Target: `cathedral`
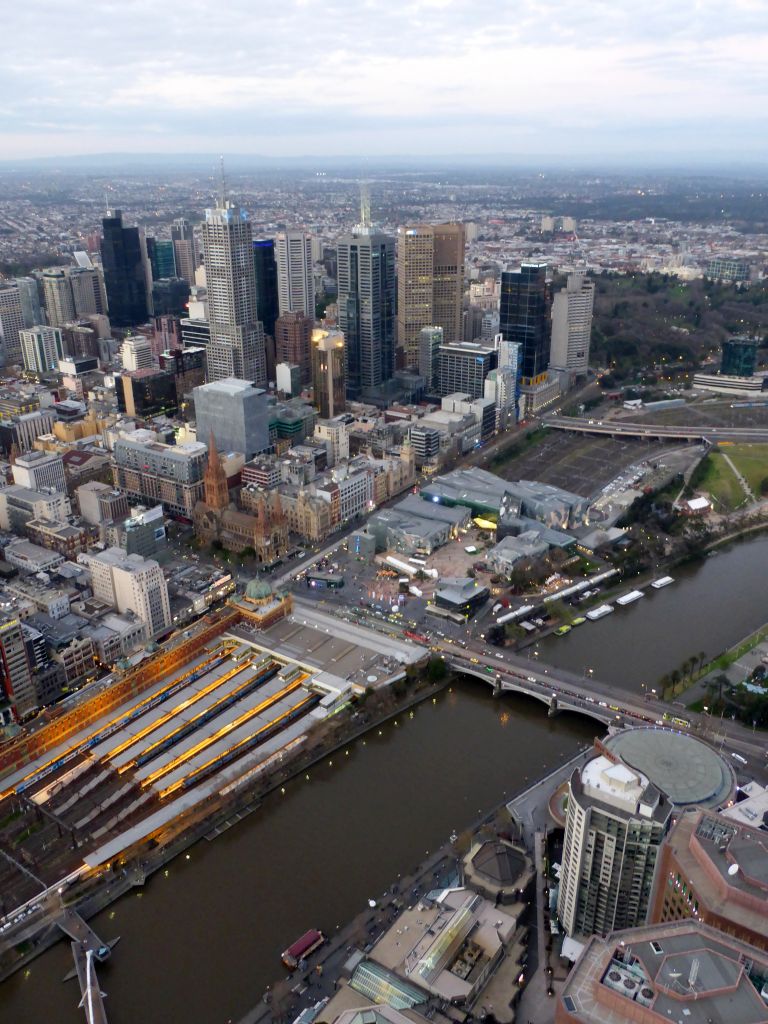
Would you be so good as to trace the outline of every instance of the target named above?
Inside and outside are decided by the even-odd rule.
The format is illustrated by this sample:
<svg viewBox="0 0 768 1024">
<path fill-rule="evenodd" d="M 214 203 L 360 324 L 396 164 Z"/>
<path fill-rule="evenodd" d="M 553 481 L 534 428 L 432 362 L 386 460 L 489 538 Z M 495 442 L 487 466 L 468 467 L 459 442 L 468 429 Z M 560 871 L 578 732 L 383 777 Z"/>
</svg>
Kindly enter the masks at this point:
<svg viewBox="0 0 768 1024">
<path fill-rule="evenodd" d="M 236 552 L 252 549 L 259 564 L 270 564 L 283 557 L 288 549 L 288 523 L 277 491 L 263 493 L 256 502 L 252 513 L 242 511 L 231 501 L 226 476 L 218 454 L 212 431 L 209 440 L 208 461 L 204 476 L 204 500 L 197 502 L 193 512 L 194 534 L 206 544 L 218 540 L 226 550 Z"/>
</svg>

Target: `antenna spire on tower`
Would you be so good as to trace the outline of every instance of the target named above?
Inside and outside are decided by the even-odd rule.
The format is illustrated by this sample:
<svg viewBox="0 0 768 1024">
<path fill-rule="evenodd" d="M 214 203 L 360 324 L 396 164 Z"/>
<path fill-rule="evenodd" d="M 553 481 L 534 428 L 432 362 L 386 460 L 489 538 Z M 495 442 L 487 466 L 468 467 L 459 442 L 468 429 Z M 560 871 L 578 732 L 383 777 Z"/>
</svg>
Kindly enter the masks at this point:
<svg viewBox="0 0 768 1024">
<path fill-rule="evenodd" d="M 360 187 L 360 204 L 361 226 L 368 229 L 371 225 L 371 215 L 370 192 L 369 186 L 367 182 L 361 182 Z"/>
<path fill-rule="evenodd" d="M 221 189 L 221 207 L 224 208 L 227 198 L 227 193 L 223 153 L 220 157 L 220 167 Z"/>
</svg>

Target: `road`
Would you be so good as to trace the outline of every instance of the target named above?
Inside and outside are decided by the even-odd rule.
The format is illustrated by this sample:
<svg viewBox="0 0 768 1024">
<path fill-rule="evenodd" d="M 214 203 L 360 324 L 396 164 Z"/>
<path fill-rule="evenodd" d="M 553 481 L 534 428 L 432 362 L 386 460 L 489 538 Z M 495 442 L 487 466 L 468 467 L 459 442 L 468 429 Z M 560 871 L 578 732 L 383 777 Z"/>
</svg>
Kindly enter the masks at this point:
<svg viewBox="0 0 768 1024">
<path fill-rule="evenodd" d="M 644 438 L 704 440 L 714 441 L 730 439 L 736 441 L 768 441 L 768 428 L 750 427 L 725 427 L 705 426 L 693 427 L 660 425 L 644 422 L 635 422 L 612 420 L 600 421 L 561 416 L 546 416 L 541 424 L 549 428 L 599 435 L 639 437 Z"/>
<path fill-rule="evenodd" d="M 457 643 L 446 638 L 435 640 L 433 650 L 442 654 L 458 671 L 476 674 L 494 686 L 496 674 L 500 677 L 502 687 L 528 693 L 548 703 L 554 695 L 561 709 L 583 712 L 607 723 L 614 719 L 618 726 L 623 721 L 629 724 L 652 724 L 661 721 L 664 712 L 670 713 L 669 705 L 659 700 L 639 699 L 624 692 L 619 693 L 609 684 L 592 677 L 588 679 L 559 668 L 543 667 L 521 656 L 497 649 L 490 653 L 483 642 L 471 639 Z M 709 742 L 739 753 L 762 765 L 765 761 L 765 739 L 737 721 L 711 719 L 709 715 L 681 708 L 678 716 L 688 722 L 691 733 Z"/>
</svg>

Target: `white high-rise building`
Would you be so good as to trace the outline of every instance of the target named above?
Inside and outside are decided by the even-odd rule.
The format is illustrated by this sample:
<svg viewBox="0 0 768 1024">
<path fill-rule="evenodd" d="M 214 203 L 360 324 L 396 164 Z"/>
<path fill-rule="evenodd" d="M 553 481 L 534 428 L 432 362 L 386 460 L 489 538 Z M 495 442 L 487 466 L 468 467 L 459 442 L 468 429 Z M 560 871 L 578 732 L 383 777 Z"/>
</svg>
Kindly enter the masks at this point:
<svg viewBox="0 0 768 1024">
<path fill-rule="evenodd" d="M 566 286 L 555 293 L 552 306 L 552 325 L 550 359 L 550 366 L 570 370 L 573 375 L 587 375 L 595 289 L 594 282 L 586 277 L 584 273 L 573 273 L 568 275 Z"/>
<path fill-rule="evenodd" d="M 146 624 L 148 637 L 161 633 L 172 624 L 167 586 L 162 570 L 156 561 L 134 554 L 129 555 L 122 549 L 112 547 L 98 554 L 78 554 L 78 562 L 86 566 L 91 577 L 94 596 L 117 608 L 121 612 L 131 611 Z"/>
<path fill-rule="evenodd" d="M 493 401 L 496 409 L 495 426 L 497 431 L 507 429 L 515 424 L 517 417 L 517 376 L 515 370 L 510 367 L 501 367 L 491 371 L 486 378 L 484 384 L 484 397 Z"/>
<path fill-rule="evenodd" d="M 312 256 L 312 239 L 308 233 L 301 231 L 288 231 L 277 234 L 275 245 L 275 255 L 277 264 L 279 312 L 281 316 L 290 312 L 299 312 L 314 318 L 315 312 L 315 299 Z"/>
<path fill-rule="evenodd" d="M 206 277 L 210 341 L 207 347 L 207 378 L 209 382 L 230 378 L 248 380 L 264 388 L 267 382 L 266 351 L 263 326 L 257 318 L 255 273 L 252 244 L 252 229 L 246 211 L 223 197 L 218 207 L 207 210 L 202 230 Z"/>
<path fill-rule="evenodd" d="M 151 343 L 144 335 L 131 335 L 125 338 L 120 350 L 123 369 L 127 371 L 133 371 L 153 368 L 154 360 Z"/>
<path fill-rule="evenodd" d="M 61 330 L 56 327 L 38 325 L 32 328 L 19 331 L 24 368 L 30 372 L 41 375 L 58 369 L 59 362 L 65 355 Z"/>
<path fill-rule="evenodd" d="M 671 802 L 644 774 L 613 758 L 600 754 L 573 772 L 569 784 L 560 887 L 557 905 L 558 915 L 567 935 L 607 934 L 615 930 L 645 924 L 649 908 L 657 858 L 672 812 Z"/>
</svg>

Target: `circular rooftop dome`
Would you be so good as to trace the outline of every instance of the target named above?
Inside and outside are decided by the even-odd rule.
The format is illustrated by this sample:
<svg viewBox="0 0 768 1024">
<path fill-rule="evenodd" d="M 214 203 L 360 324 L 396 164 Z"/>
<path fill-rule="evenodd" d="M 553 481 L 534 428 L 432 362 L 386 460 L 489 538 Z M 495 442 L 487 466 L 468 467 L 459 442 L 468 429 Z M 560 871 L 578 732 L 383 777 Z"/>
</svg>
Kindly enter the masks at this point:
<svg viewBox="0 0 768 1024">
<path fill-rule="evenodd" d="M 732 795 L 735 785 L 735 777 L 731 765 L 713 749 L 689 735 L 662 728 L 642 727 L 628 729 L 611 736 L 604 741 L 605 747 L 630 767 L 642 773 L 678 807 L 692 805 L 713 808 L 725 803 Z"/>
<path fill-rule="evenodd" d="M 245 593 L 246 597 L 253 600 L 264 600 L 268 598 L 272 595 L 272 587 L 267 581 L 254 578 L 248 582 Z"/>
<path fill-rule="evenodd" d="M 480 873 L 486 876 L 498 884 L 505 885 L 511 885 L 519 879 L 525 867 L 525 858 L 516 850 L 506 843 L 495 841 L 488 841 L 482 844 L 472 859 L 472 865 Z"/>
</svg>

